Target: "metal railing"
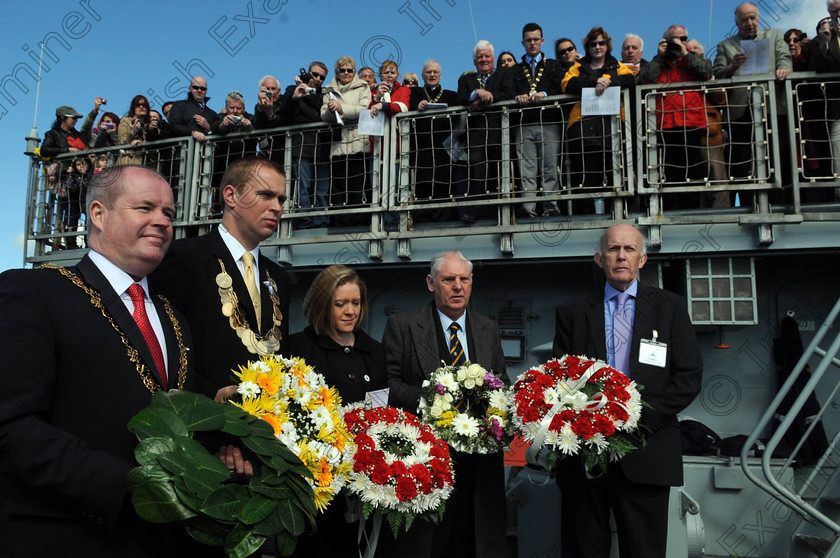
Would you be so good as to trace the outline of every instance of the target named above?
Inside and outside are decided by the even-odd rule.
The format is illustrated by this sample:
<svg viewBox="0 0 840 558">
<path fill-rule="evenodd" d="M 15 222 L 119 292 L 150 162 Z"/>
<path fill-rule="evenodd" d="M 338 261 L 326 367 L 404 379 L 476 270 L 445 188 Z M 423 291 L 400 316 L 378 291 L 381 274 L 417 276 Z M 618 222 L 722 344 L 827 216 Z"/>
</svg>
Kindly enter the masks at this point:
<svg viewBox="0 0 840 558">
<path fill-rule="evenodd" d="M 277 235 L 266 243 L 287 251 L 294 246 L 346 241 L 348 234 L 364 235 L 372 259 L 380 257 L 383 240 L 396 240 L 399 258 L 410 257 L 410 239 L 492 234 L 501 239 L 502 253 L 512 253 L 512 234 L 530 231 L 536 213 L 543 229 L 599 229 L 616 220 L 631 219 L 650 228 L 650 246 L 657 246 L 660 225 L 675 223 L 731 223 L 758 227 L 759 244 L 772 243 L 772 225 L 840 219 L 840 207 L 834 193 L 840 185 L 840 97 L 840 75 L 793 74 L 785 81 L 740 78 L 676 84 L 643 85 L 622 93 L 622 112 L 617 116 L 577 118 L 577 98 L 561 95 L 524 108 L 512 101 L 492 105 L 489 110 L 471 113 L 460 107 L 403 113 L 386 120 L 384 135 L 342 151 L 341 128 L 320 123 L 208 137 L 202 144 L 189 137 L 84 152 L 113 164 L 140 162 L 163 172 L 176 192 L 176 234 L 215 223 L 222 213 L 218 190 L 222 173 L 233 158 L 258 153 L 286 167 L 289 199 Z M 76 154 L 64 154 L 46 162 L 32 156 L 28 187 L 26 239 L 35 244 L 26 257 L 28 262 L 65 258 L 69 239 L 84 237 L 84 211 L 77 226 L 55 219 L 66 208 L 58 191 Z M 699 131 L 679 127 L 663 131 L 668 112 L 718 112 L 719 119 L 705 120 Z M 737 172 L 729 157 L 739 148 L 746 164 Z M 743 104 L 728 103 L 735 90 L 747 90 Z M 741 198 L 739 208 L 724 203 L 737 192 Z M 713 145 L 711 130 L 721 131 L 722 140 Z M 677 204 L 669 200 L 688 200 L 693 195 L 701 201 Z M 52 179 L 45 170 L 59 168 Z"/>
</svg>

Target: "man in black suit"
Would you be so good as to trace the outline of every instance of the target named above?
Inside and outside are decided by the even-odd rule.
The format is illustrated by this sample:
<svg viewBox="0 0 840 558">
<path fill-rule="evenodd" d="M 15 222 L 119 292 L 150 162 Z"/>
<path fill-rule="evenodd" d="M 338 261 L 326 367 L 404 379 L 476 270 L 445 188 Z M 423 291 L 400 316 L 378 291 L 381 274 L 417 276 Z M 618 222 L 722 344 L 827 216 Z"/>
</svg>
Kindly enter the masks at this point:
<svg viewBox="0 0 840 558">
<path fill-rule="evenodd" d="M 644 387 L 641 398 L 650 406 L 643 409 L 640 423 L 648 429 L 645 448 L 632 451 L 618 461 L 608 465 L 606 473 L 593 478 L 585 473 L 581 460 L 567 459 L 559 461 L 556 478 L 562 493 L 562 519 L 563 557 L 606 558 L 610 555 L 610 510 L 616 521 L 621 558 L 653 558 L 666 556 L 669 495 L 671 486 L 681 486 L 683 479 L 680 434 L 676 415 L 691 403 L 700 390 L 702 378 L 701 352 L 686 310 L 686 302 L 681 296 L 638 283 L 638 271 L 647 260 L 643 237 L 638 230 L 626 223 L 610 227 L 602 236 L 595 261 L 604 271 L 607 284 L 587 297 L 576 297 L 557 308 L 553 353 L 557 358 L 566 354 L 585 355 L 605 361 Z M 620 334 L 621 330 L 633 332 L 630 336 Z"/>
<path fill-rule="evenodd" d="M 164 293 L 189 321 L 195 342 L 197 367 L 197 391 L 221 399 L 234 393 L 232 370 L 260 356 L 280 352 L 288 335 L 289 277 L 278 265 L 259 253 L 259 243 L 274 234 L 282 213 L 287 194 L 284 170 L 271 160 L 250 157 L 237 160 L 229 166 L 222 178 L 222 198 L 225 206 L 221 224 L 204 236 L 176 241 L 162 264 L 150 279 L 154 287 Z"/>
<path fill-rule="evenodd" d="M 547 58 L 541 51 L 544 39 L 541 27 L 535 23 L 528 23 L 522 29 L 522 44 L 526 50 L 521 63 L 511 69 L 517 101 L 523 108 L 519 125 L 515 128 L 516 150 L 524 192 L 533 192 L 522 196 L 533 198 L 536 194 L 539 178 L 543 193 L 556 193 L 559 187 L 558 156 L 560 149 L 560 123 L 563 119 L 561 109 L 541 109 L 537 106 L 544 97 L 562 93 L 561 81 L 565 73 L 554 59 Z M 555 216 L 560 214 L 556 200 L 543 202 L 542 212 L 543 216 Z M 526 217 L 535 217 L 537 213 L 536 201 L 527 201 L 521 205 L 521 213 Z"/>
<path fill-rule="evenodd" d="M 499 170 L 502 152 L 501 116 L 499 110 L 493 110 L 491 106 L 494 102 L 512 100 L 515 94 L 510 73 L 503 68 L 494 69 L 495 55 L 493 45 L 485 40 L 480 40 L 474 48 L 473 58 L 476 71 L 463 74 L 458 80 L 457 99 L 459 104 L 467 106 L 469 113 L 466 124 L 469 176 L 468 180 L 462 180 L 456 188 L 458 194 L 469 194 L 468 201 L 479 200 L 481 195 L 499 191 Z M 461 220 L 468 224 L 474 222 L 479 212 L 477 207 L 467 206 L 460 211 Z"/>
<path fill-rule="evenodd" d="M 389 319 L 383 336 L 390 390 L 389 404 L 413 413 L 417 412 L 421 384 L 444 362 L 453 363 L 450 342 L 452 323 L 458 324 L 457 335 L 464 354 L 460 363 L 470 361 L 505 377 L 506 371 L 498 327 L 490 318 L 467 309 L 472 287 L 472 263 L 457 251 L 441 252 L 432 258 L 430 273 L 426 279 L 428 289 L 434 294 L 434 301 L 418 310 L 395 315 Z M 446 503 L 446 511 L 442 524 L 434 530 L 428 522 L 416 521 L 408 533 L 400 533 L 394 555 L 410 557 L 466 556 L 487 557 L 505 556 L 505 511 L 503 454 L 474 455 L 453 452 L 457 489 Z"/>
<path fill-rule="evenodd" d="M 192 381 L 189 332 L 185 320 L 162 298 L 150 295 L 146 276 L 161 262 L 172 238 L 175 209 L 171 188 L 159 174 L 143 167 L 124 166 L 105 169 L 90 182 L 87 199 L 90 252 L 75 267 L 9 271 L 0 275 L 0 352 L 3 356 L 4 389 L 0 390 L 0 556 L 52 556 L 94 558 L 176 556 L 172 545 L 185 534 L 179 525 L 159 526 L 142 521 L 133 511 L 124 485 L 127 472 L 137 465 L 132 454 L 138 441 L 125 426 L 132 416 L 148 405 L 153 393 L 160 389 L 189 388 Z"/>
</svg>

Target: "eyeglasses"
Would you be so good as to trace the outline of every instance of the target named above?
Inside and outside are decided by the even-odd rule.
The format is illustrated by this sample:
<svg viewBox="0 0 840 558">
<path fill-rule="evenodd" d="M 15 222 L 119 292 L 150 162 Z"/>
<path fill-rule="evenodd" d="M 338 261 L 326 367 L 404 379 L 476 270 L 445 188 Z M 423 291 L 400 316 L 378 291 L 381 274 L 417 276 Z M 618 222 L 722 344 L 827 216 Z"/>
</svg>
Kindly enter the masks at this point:
<svg viewBox="0 0 840 558">
<path fill-rule="evenodd" d="M 138 103 L 134 106 L 137 108 L 149 108 L 149 105 L 145 103 Z"/>
<path fill-rule="evenodd" d="M 688 39 L 688 37 L 686 36 L 674 36 L 676 37 L 671 37 L 671 39 L 678 39 L 682 42 L 686 42 Z"/>
<path fill-rule="evenodd" d="M 325 79 L 326 75 L 324 73 L 323 75 L 313 71 L 308 72 L 314 77 L 319 79 L 323 81 Z"/>
<path fill-rule="evenodd" d="M 572 46 L 564 49 L 559 49 L 557 52 L 558 55 L 562 55 L 570 53 L 576 50 L 576 47 Z"/>
<path fill-rule="evenodd" d="M 208 90 L 206 86 L 192 85 L 191 85 L 191 88 L 195 90 L 204 91 Z"/>
<path fill-rule="evenodd" d="M 344 73 L 351 74 L 355 72 L 355 70 L 351 68 L 340 68 L 339 70 L 338 68 L 338 73 Z M 312 74 L 315 75 L 317 74 Z"/>
<path fill-rule="evenodd" d="M 418 80 L 410 79 L 404 81 L 404 85 L 417 85 L 419 84 Z"/>
<path fill-rule="evenodd" d="M 591 48 L 593 47 L 600 46 L 605 46 L 607 45 L 607 41 L 602 40 L 600 41 L 594 41 L 590 42 L 588 46 Z"/>
<path fill-rule="evenodd" d="M 786 42 L 791 43 L 798 43 L 802 40 L 798 37 L 789 37 Z"/>
</svg>

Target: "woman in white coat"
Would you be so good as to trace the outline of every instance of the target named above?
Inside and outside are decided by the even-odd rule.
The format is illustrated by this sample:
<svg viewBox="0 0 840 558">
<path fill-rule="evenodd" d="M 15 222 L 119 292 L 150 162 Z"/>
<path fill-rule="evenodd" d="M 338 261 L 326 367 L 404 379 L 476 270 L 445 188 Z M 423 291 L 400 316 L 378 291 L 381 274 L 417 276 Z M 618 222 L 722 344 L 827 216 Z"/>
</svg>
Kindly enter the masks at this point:
<svg viewBox="0 0 840 558">
<path fill-rule="evenodd" d="M 369 85 L 356 75 L 356 63 L 350 56 L 343 56 L 335 63 L 335 75 L 329 87 L 325 88 L 321 112 L 322 120 L 336 125 L 330 152 L 331 166 L 331 182 L 330 207 L 335 209 L 358 208 L 370 202 L 370 190 L 366 176 L 365 155 L 369 148 L 368 136 L 358 135 L 357 126 L 360 112 L 368 108 L 371 101 L 371 93 Z M 354 213 L 333 217 L 333 224 L 340 226 L 362 225 L 369 222 L 369 218 L 366 214 Z"/>
</svg>

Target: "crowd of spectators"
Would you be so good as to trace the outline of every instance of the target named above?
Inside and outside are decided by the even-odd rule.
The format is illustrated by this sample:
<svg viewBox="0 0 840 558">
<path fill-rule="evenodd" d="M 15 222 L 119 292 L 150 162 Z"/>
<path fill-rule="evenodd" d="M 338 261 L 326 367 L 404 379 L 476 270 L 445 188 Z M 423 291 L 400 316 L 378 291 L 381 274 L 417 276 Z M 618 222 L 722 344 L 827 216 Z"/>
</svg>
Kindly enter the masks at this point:
<svg viewBox="0 0 840 558">
<path fill-rule="evenodd" d="M 591 88 L 598 97 L 611 87 L 630 89 L 642 84 L 694 83 L 683 87 L 662 89 L 647 100 L 647 111 L 655 113 L 655 134 L 659 155 L 656 172 L 645 177 L 650 183 L 665 187 L 754 179 L 759 174 L 753 148 L 756 137 L 754 87 L 746 85 L 716 90 L 696 87 L 696 82 L 740 76 L 759 42 L 769 56 L 768 73 L 783 81 L 791 71 L 840 72 L 840 47 L 837 42 L 840 0 L 828 0 L 829 17 L 819 20 L 814 38 L 799 29 L 780 30 L 763 28 L 756 4 L 740 4 L 734 13 L 737 31 L 717 45 L 714 61 L 705 57 L 704 48 L 681 24 L 670 25 L 664 32 L 650 61 L 644 58 L 645 43 L 636 33 L 624 36 L 618 60 L 613 39 L 603 27 L 593 27 L 580 43 L 565 37 L 554 40 L 553 58 L 542 50 L 545 40 L 541 26 L 531 22 L 522 29 L 523 56 L 505 50 L 497 54 L 491 43 L 480 40 L 473 51 L 475 69 L 461 73 L 456 92 L 442 88 L 440 63 L 428 59 L 419 76 L 409 71 L 402 76 L 396 62 L 386 61 L 377 72 L 344 55 L 334 63 L 332 80 L 326 63 L 314 61 L 283 91 L 274 75 L 260 78 L 253 114 L 245 111 L 245 95 L 231 90 L 218 113 L 211 108 L 206 78 L 194 75 L 185 99 L 165 103 L 158 113 L 143 94 L 133 97 L 124 117 L 106 111 L 95 121 L 106 101 L 99 96 L 78 131 L 74 126 L 82 115 L 69 106 L 58 107 L 54 127 L 47 132 L 39 153 L 47 162 L 57 154 L 102 147 L 120 147 L 117 158 L 90 157 L 86 164 L 45 164 L 56 227 L 66 230 L 78 225 L 85 181 L 77 178 L 109 164 L 144 164 L 165 172 L 160 156 L 143 146 L 160 139 L 190 137 L 201 143 L 214 136 L 325 122 L 332 127 L 309 127 L 292 134 L 273 134 L 232 143 L 214 142 L 214 166 L 224 169 L 232 159 L 257 153 L 284 165 L 290 148 L 297 229 L 369 224 L 364 210 L 330 218 L 329 208 L 365 208 L 372 200 L 374 138 L 358 134 L 357 124 L 366 109 L 372 118 L 419 110 L 421 115 L 412 123 L 410 144 L 411 194 L 401 202 L 430 205 L 411 213 L 414 222 L 459 219 L 468 224 L 486 215 L 484 201 L 500 191 L 500 161 L 510 160 L 511 189 L 522 199 L 517 215 L 522 219 L 571 213 L 603 212 L 590 198 L 621 185 L 614 142 L 609 117 L 581 114 L 581 103 L 550 104 L 544 98 L 565 94 L 579 96 Z M 805 118 L 796 147 L 801 171 L 840 176 L 840 86 L 830 84 L 824 93 L 803 87 L 800 100 Z M 724 207 L 734 204 L 734 196 L 699 192 L 668 195 L 669 208 Z M 790 149 L 785 99 L 777 99 L 778 120 L 772 123 L 784 153 Z M 510 143 L 502 144 L 501 113 L 495 103 L 515 100 L 520 107 L 510 119 Z M 558 204 L 558 192 L 597 192 L 568 206 Z M 433 117 L 433 109 L 464 106 L 468 114 L 455 118 Z M 790 177 L 788 158 L 783 156 L 775 171 Z M 634 103 L 629 117 L 644 127 L 648 116 L 636 114 Z M 437 202 L 463 201 L 455 211 Z"/>
</svg>

